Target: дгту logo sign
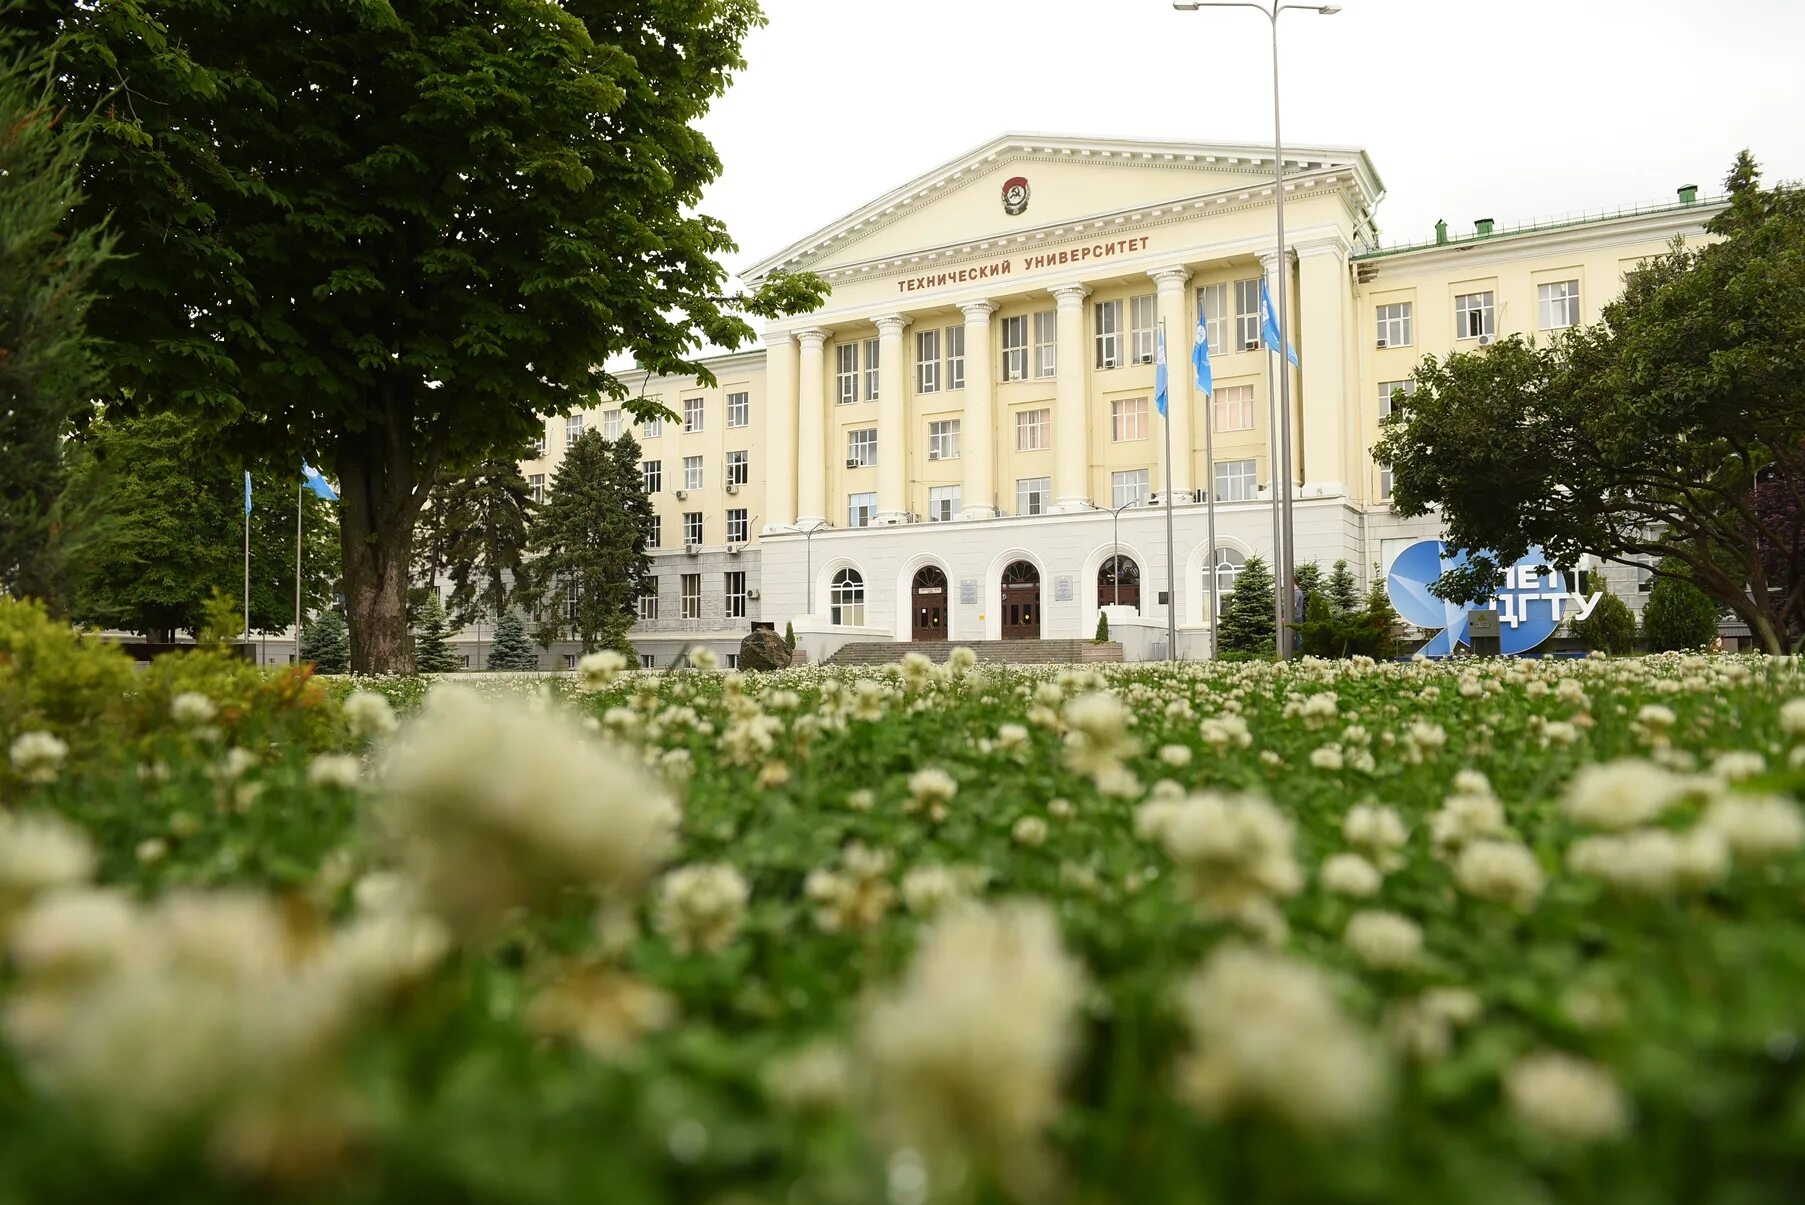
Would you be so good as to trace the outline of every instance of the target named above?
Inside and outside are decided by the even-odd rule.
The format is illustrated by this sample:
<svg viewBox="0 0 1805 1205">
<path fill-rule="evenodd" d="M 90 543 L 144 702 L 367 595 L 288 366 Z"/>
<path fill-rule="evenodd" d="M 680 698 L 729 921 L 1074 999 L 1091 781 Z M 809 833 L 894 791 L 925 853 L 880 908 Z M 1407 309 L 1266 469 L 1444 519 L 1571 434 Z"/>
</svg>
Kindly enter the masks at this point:
<svg viewBox="0 0 1805 1205">
<path fill-rule="evenodd" d="M 1438 539 L 1422 539 L 1406 547 L 1395 559 L 1387 575 L 1387 593 L 1394 608 L 1405 621 L 1422 628 L 1440 631 L 1421 651 L 1429 657 L 1449 657 L 1458 645 L 1467 644 L 1467 612 L 1473 609 L 1495 609 L 1500 615 L 1500 652 L 1509 655 L 1531 651 L 1547 640 L 1567 617 L 1586 619 L 1595 607 L 1601 595 L 1580 596 L 1561 572 L 1550 567 L 1540 549 L 1531 549 L 1528 555 L 1506 570 L 1504 585 L 1492 598 L 1461 605 L 1446 602 L 1432 594 L 1428 588 L 1446 572 L 1467 563 L 1466 553 L 1449 555 L 1446 545 Z"/>
</svg>

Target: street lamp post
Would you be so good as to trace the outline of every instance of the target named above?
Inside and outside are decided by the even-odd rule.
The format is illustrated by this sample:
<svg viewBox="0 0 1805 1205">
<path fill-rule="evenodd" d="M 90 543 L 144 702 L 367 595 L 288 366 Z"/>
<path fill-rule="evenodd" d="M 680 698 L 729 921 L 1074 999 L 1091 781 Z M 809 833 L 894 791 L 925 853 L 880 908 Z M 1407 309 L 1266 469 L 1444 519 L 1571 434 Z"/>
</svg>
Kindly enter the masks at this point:
<svg viewBox="0 0 1805 1205">
<path fill-rule="evenodd" d="M 1119 518 L 1123 509 L 1137 504 L 1141 500 L 1132 497 L 1129 501 L 1113 508 L 1112 515 L 1112 556 L 1111 569 L 1114 594 L 1113 605 L 1119 605 L 1119 570 L 1120 566 L 1119 545 Z"/>
<path fill-rule="evenodd" d="M 815 533 L 829 525 L 824 519 L 805 531 L 805 615 L 812 616 L 813 593 L 812 588 L 812 538 Z"/>
<path fill-rule="evenodd" d="M 1281 492 L 1277 504 L 1282 518 L 1275 536 L 1275 558 L 1277 574 L 1275 606 L 1275 640 L 1277 657 L 1286 660 L 1290 655 L 1289 632 L 1294 581 L 1293 470 L 1291 429 L 1290 374 L 1286 350 L 1290 346 L 1287 303 L 1289 267 L 1286 257 L 1284 217 L 1284 174 L 1280 114 L 1278 16 L 1284 11 L 1296 9 L 1330 17 L 1340 11 L 1340 5 L 1255 3 L 1250 0 L 1174 0 L 1173 9 L 1180 11 L 1233 7 L 1250 8 L 1267 17 L 1271 29 L 1274 139 L 1275 218 L 1278 254 L 1276 313 L 1279 337 L 1280 418 L 1276 450 L 1282 461 L 1282 470 L 1274 476 L 1274 487 Z"/>
</svg>

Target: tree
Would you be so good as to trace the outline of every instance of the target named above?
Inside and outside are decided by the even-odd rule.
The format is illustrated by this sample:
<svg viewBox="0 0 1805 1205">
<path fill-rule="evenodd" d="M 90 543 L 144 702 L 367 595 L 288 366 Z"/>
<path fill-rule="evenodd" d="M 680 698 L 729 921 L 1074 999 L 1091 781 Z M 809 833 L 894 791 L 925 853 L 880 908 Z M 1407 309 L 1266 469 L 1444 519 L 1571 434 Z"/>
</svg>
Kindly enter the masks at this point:
<svg viewBox="0 0 1805 1205">
<path fill-rule="evenodd" d="M 1360 609 L 1361 599 L 1356 580 L 1347 561 L 1339 558 L 1334 564 L 1325 590 L 1333 613 L 1344 615 Z"/>
<path fill-rule="evenodd" d="M 423 605 L 415 635 L 415 664 L 419 673 L 447 673 L 459 668 L 459 662 L 449 643 L 446 615 L 435 589 L 428 594 Z"/>
<path fill-rule="evenodd" d="M 1236 578 L 1223 609 L 1217 649 L 1218 653 L 1272 654 L 1275 650 L 1275 623 L 1274 578 L 1264 559 L 1258 556 L 1250 556 Z"/>
<path fill-rule="evenodd" d="M 533 508 L 530 486 L 518 467 L 525 446 L 485 458 L 467 473 L 450 477 L 429 502 L 427 511 L 437 516 L 442 534 L 442 565 L 452 584 L 449 612 L 453 624 L 466 627 L 480 615 L 501 615 L 518 597 Z"/>
<path fill-rule="evenodd" d="M 314 663 L 318 671 L 324 673 L 346 673 L 349 668 L 349 636 L 345 621 L 336 611 L 328 609 L 314 617 L 306 626 L 301 636 L 299 654 L 301 660 Z"/>
<path fill-rule="evenodd" d="M 1323 579 L 1321 567 L 1318 562 L 1312 561 L 1294 567 L 1293 580 L 1309 597 L 1314 597 L 1321 592 Z"/>
<path fill-rule="evenodd" d="M 516 612 L 511 609 L 503 612 L 497 623 L 493 641 L 486 663 L 488 669 L 498 671 L 530 671 L 538 668 L 538 658 L 527 638 L 523 623 Z"/>
<path fill-rule="evenodd" d="M 1099 609 L 1098 619 L 1092 643 L 1101 644 L 1108 642 L 1110 638 L 1107 614 Z"/>
<path fill-rule="evenodd" d="M 1732 201 L 1707 225 L 1716 240 L 1699 248 L 1676 245 L 1629 276 L 1622 296 L 1605 307 L 1603 324 L 1573 330 L 1543 346 L 1513 336 L 1473 354 L 1426 359 L 1416 372 L 1417 390 L 1393 415 L 1373 455 L 1393 467 L 1395 507 L 1408 516 L 1440 508 L 1449 544 L 1472 555 L 1468 567 L 1444 577 L 1437 592 L 1458 603 L 1485 596 L 1505 567 L 1539 546 L 1554 564 L 1574 564 L 1585 551 L 1626 565 L 1657 556 L 1683 568 L 1699 589 L 1747 623 L 1763 648 L 1778 654 L 1805 633 L 1805 401 L 1805 189 L 1760 187 L 1755 161 L 1744 151 L 1727 179 Z"/>
<path fill-rule="evenodd" d="M 1573 635 L 1584 643 L 1588 650 L 1623 655 L 1635 652 L 1637 629 L 1635 615 L 1626 604 L 1601 584 L 1598 601 L 1587 618 L 1573 620 L 1570 625 Z"/>
<path fill-rule="evenodd" d="M 651 524 L 651 503 L 644 493 L 639 447 L 630 434 L 610 441 L 591 428 L 570 444 L 533 523 L 530 542 L 532 589 L 542 621 L 541 643 L 548 646 L 565 628 L 571 630 L 587 652 L 606 646 L 631 655 L 627 633 L 634 621 L 640 587 L 651 565 L 645 550 Z"/>
<path fill-rule="evenodd" d="M 1365 613 L 1372 621 L 1377 631 L 1382 633 L 1378 651 L 1372 654 L 1377 660 L 1387 660 L 1396 655 L 1399 618 L 1388 596 L 1384 575 L 1376 563 L 1373 576 L 1365 598 Z"/>
<path fill-rule="evenodd" d="M 63 441 L 87 407 L 97 382 L 92 344 L 86 325 L 94 275 L 111 255 L 112 236 L 95 225 L 65 232 L 64 222 L 80 202 L 79 171 L 87 140 L 85 125 L 70 120 L 56 99 L 45 59 L 26 60 L 24 42 L 0 30 L 0 590 L 18 597 L 37 597 L 61 609 L 64 605 L 51 515 L 64 478 Z"/>
<path fill-rule="evenodd" d="M 1710 646 L 1717 634 L 1718 608 L 1688 577 L 1682 568 L 1669 562 L 1658 572 L 1643 612 L 1644 637 L 1650 652 L 1698 649 Z"/>
<path fill-rule="evenodd" d="M 723 226 L 695 208 L 722 165 L 696 123 L 742 65 L 741 42 L 763 20 L 752 0 L 487 0 L 422 0 L 408 5 L 157 0 L 153 22 L 135 0 L 86 5 L 29 0 L 16 22 L 29 39 L 71 38 L 57 78 L 65 103 L 84 112 L 124 78 L 131 81 L 130 104 L 113 104 L 97 128 L 78 223 L 91 230 L 110 212 L 123 258 L 101 268 L 94 326 L 107 342 L 108 399 L 183 413 L 231 453 L 287 467 L 303 458 L 334 470 L 341 489 L 342 568 L 356 670 L 404 672 L 412 667 L 405 606 L 414 523 L 439 468 L 516 446 L 548 416 L 616 396 L 638 418 L 659 411 L 656 401 L 631 397 L 609 366 L 630 359 L 653 374 L 712 379 L 695 355 L 701 346 L 739 347 L 754 335 L 741 313 L 769 317 L 816 308 L 826 291 L 818 277 L 773 274 L 750 293 L 725 294 L 723 257 L 735 249 Z"/>
</svg>

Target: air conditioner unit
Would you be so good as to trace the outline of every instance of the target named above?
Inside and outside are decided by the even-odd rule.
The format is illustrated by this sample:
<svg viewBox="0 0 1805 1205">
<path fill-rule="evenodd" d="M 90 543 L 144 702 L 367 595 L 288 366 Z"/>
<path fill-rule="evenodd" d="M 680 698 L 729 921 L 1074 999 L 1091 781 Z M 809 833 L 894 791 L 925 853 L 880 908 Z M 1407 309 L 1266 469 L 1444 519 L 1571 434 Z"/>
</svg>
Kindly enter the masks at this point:
<svg viewBox="0 0 1805 1205">
<path fill-rule="evenodd" d="M 1490 345 L 1493 341 L 1493 335 L 1480 335 L 1478 338 L 1478 345 L 1482 347 Z"/>
<path fill-rule="evenodd" d="M 1258 349 L 1259 345 L 1257 341 L 1248 341 L 1243 346 L 1243 351 L 1254 351 Z"/>
<path fill-rule="evenodd" d="M 1114 357 L 1105 357 L 1101 364 L 1101 368 L 1108 369 L 1113 369 L 1119 365 Z"/>
<path fill-rule="evenodd" d="M 758 600 L 760 597 L 760 590 L 757 588 L 747 588 L 745 597 L 749 600 Z"/>
<path fill-rule="evenodd" d="M 687 499 L 688 495 L 687 491 L 683 489 L 678 489 L 674 491 L 674 495 L 677 500 L 682 501 Z"/>
<path fill-rule="evenodd" d="M 738 493 L 739 487 L 738 483 L 729 482 L 725 488 L 727 494 L 734 495 Z"/>
<path fill-rule="evenodd" d="M 685 553 L 690 556 L 697 556 L 701 549 L 701 545 L 697 544 L 690 544 L 686 543 L 684 547 Z"/>
<path fill-rule="evenodd" d="M 727 546 L 727 554 L 736 556 L 740 554 L 743 546 L 740 544 L 734 543 Z"/>
<path fill-rule="evenodd" d="M 1377 340 L 1377 347 L 1381 349 L 1388 347 L 1388 340 L 1381 338 Z"/>
<path fill-rule="evenodd" d="M 848 469 L 855 469 L 861 467 L 860 461 L 854 458 L 848 458 L 845 463 L 845 467 Z"/>
<path fill-rule="evenodd" d="M 940 454 L 938 450 L 933 448 L 929 448 L 927 459 L 931 461 L 936 461 L 940 459 Z"/>
</svg>

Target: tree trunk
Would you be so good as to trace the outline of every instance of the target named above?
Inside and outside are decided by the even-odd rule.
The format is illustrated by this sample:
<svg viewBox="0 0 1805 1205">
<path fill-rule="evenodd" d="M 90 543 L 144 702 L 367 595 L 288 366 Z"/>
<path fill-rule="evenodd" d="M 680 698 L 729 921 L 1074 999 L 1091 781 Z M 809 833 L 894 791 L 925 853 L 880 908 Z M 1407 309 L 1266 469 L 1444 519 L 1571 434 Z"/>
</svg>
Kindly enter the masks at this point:
<svg viewBox="0 0 1805 1205">
<path fill-rule="evenodd" d="M 341 498 L 340 529 L 352 673 L 414 673 L 414 651 L 406 613 L 414 525 L 423 499 L 416 496 L 412 420 L 407 406 L 391 401 L 384 426 L 340 435 L 338 453 Z"/>
</svg>

